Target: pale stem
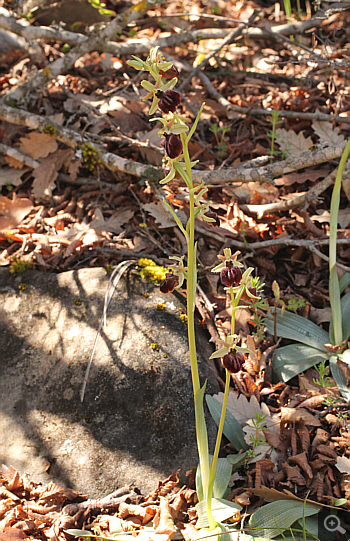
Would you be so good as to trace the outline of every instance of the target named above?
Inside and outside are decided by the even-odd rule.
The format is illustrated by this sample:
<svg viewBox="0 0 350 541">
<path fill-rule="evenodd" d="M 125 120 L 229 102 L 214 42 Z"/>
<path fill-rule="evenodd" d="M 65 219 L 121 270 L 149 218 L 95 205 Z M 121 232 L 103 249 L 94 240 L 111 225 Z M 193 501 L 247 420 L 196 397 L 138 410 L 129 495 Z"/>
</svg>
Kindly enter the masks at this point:
<svg viewBox="0 0 350 541">
<path fill-rule="evenodd" d="M 350 152 L 350 139 L 349 139 L 342 155 L 337 173 L 332 195 L 330 210 L 330 228 L 329 251 L 330 291 L 330 301 L 332 313 L 334 333 L 335 344 L 339 345 L 343 342 L 342 329 L 342 317 L 340 299 L 339 279 L 336 270 L 337 229 L 338 221 L 338 215 L 340 200 L 340 194 L 343 171 Z"/>
<path fill-rule="evenodd" d="M 229 371 L 225 369 L 226 374 L 224 395 L 219 424 L 214 453 L 213 458 L 210 465 L 209 482 L 208 491 L 208 501 L 210 501 L 210 510 L 211 508 L 211 501 L 216 471 L 218 457 L 220 449 L 223 431 L 226 412 L 227 406 L 230 383 L 230 379 L 231 379 Z M 230 290 L 232 305 L 231 330 L 231 335 L 235 334 L 235 308 L 237 307 L 242 294 L 243 293 L 238 293 L 236 297 L 235 296 L 231 286 Z M 207 512 L 208 510 L 208 502 L 207 504 Z"/>
<path fill-rule="evenodd" d="M 188 186 L 189 190 L 190 207 L 188 251 L 187 293 L 188 336 L 193 389 L 194 393 L 195 415 L 197 442 L 203 489 L 203 491 L 206 496 L 207 512 L 210 529 L 214 529 L 216 524 L 212 516 L 210 503 L 208 508 L 209 465 L 209 454 L 207 434 L 204 419 L 204 411 L 202 395 L 200 393 L 200 385 L 196 349 L 194 319 L 196 284 L 196 260 L 194 236 L 195 227 L 195 219 L 194 215 L 195 205 L 195 198 L 191 189 L 193 188 L 191 167 L 186 134 L 181 134 L 181 139 L 183 146 L 183 153 L 186 167 L 186 171 L 190 182 Z"/>
</svg>

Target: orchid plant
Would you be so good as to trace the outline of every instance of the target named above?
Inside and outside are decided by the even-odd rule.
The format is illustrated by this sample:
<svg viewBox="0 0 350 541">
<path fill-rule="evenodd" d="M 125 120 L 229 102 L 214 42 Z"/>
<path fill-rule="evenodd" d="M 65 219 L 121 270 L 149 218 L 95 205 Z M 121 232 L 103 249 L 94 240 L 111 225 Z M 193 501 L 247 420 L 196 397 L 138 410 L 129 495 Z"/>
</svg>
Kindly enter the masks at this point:
<svg viewBox="0 0 350 541">
<path fill-rule="evenodd" d="M 204 401 L 205 383 L 201 387 L 197 361 L 194 320 L 197 275 L 195 230 L 195 220 L 198 216 L 215 227 L 220 227 L 220 219 L 210 208 L 210 202 L 202 197 L 209 191 L 204 182 L 195 186 L 192 177 L 192 170 L 198 161 L 191 161 L 189 153 L 189 142 L 195 132 L 204 104 L 201 107 L 190 130 L 187 119 L 177 111 L 181 101 L 181 95 L 173 89 L 177 82 L 178 71 L 172 62 L 166 62 L 156 47 L 151 50 L 146 62 L 135 56 L 127 63 L 138 70 L 148 72 L 154 79 L 154 83 L 144 80 L 140 84 L 147 92 L 143 100 L 151 99 L 150 116 L 159 109 L 163 114 L 149 120 L 160 122 L 161 127 L 158 133 L 162 139 L 161 143 L 166 153 L 165 177 L 159 182 L 163 185 L 180 176 L 188 188 L 190 214 L 186 225 L 182 223 L 174 210 L 164 197 L 163 201 L 185 238 L 187 245 L 187 264 L 184 263 L 184 256 L 171 258 L 177 263 L 171 267 L 160 287 L 161 293 L 169 293 L 182 286 L 185 278 L 187 282 L 187 306 L 189 350 L 194 397 L 196 430 L 199 459 L 200 485 L 199 496 L 202 512 L 202 518 L 199 512 L 199 522 L 211 531 L 221 527 L 214 518 L 212 506 L 213 498 L 213 489 L 225 417 L 231 374 L 240 371 L 245 360 L 243 355 L 250 350 L 241 346 L 239 337 L 235 332 L 235 311 L 245 306 L 238 306 L 243 294 L 250 299 L 259 299 L 251 282 L 252 267 L 242 271 L 244 265 L 237 260 L 240 252 L 232 254 L 230 249 L 226 248 L 223 255 L 217 256 L 222 262 L 212 270 L 220 273 L 221 281 L 230 294 L 232 302 L 232 311 L 231 332 L 222 343 L 222 347 L 212 354 L 210 358 L 221 358 L 226 374 L 225 395 L 214 453 L 210 462 L 207 432 L 204 413 Z M 228 501 L 227 505 L 234 514 L 240 507 Z"/>
</svg>

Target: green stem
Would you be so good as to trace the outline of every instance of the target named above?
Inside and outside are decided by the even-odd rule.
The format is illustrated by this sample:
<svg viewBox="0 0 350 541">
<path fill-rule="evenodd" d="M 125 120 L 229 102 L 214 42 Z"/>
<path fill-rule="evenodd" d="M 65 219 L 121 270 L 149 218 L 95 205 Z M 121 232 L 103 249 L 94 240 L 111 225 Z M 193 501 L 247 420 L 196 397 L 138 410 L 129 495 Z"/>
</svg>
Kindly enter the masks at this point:
<svg viewBox="0 0 350 541">
<path fill-rule="evenodd" d="M 194 395 L 196 429 L 197 443 L 203 488 L 203 492 L 206 496 L 207 512 L 210 529 L 214 529 L 216 524 L 213 518 L 210 505 L 211 501 L 208 504 L 209 470 L 209 454 L 207 432 L 205 422 L 203 400 L 203 392 L 201 392 L 198 368 L 196 349 L 194 320 L 196 285 L 197 280 L 196 259 L 196 253 L 194 237 L 195 227 L 195 197 L 192 191 L 193 186 L 191 166 L 187 138 L 185 134 L 181 134 L 181 139 L 183 146 L 183 152 L 188 180 L 190 209 L 189 228 L 188 233 L 189 237 L 188 244 L 187 299 L 188 332 L 190 359 L 193 389 Z"/>
<path fill-rule="evenodd" d="M 208 515 L 208 503 L 210 500 L 210 511 L 211 509 L 211 501 L 215 477 L 217 462 L 221 444 L 222 437 L 227 405 L 230 383 L 231 378 L 228 370 L 225 370 L 226 374 L 225 386 L 224 395 L 220 418 L 214 453 L 213 458 L 210 465 L 209 480 L 208 490 L 207 513 Z M 235 297 L 231 286 L 230 290 L 232 305 L 233 310 L 231 320 L 231 334 L 234 334 L 235 330 L 235 309 L 238 305 L 242 292 Z"/>
<path fill-rule="evenodd" d="M 337 229 L 338 221 L 338 213 L 339 209 L 341 184 L 343 172 L 345 165 L 350 153 L 350 139 L 349 139 L 341 157 L 336 177 L 332 195 L 330 210 L 330 228 L 329 251 L 329 260 L 330 282 L 329 288 L 330 294 L 330 301 L 332 313 L 334 333 L 335 345 L 339 345 L 343 342 L 342 329 L 342 318 L 340 298 L 339 280 L 336 270 Z"/>
</svg>

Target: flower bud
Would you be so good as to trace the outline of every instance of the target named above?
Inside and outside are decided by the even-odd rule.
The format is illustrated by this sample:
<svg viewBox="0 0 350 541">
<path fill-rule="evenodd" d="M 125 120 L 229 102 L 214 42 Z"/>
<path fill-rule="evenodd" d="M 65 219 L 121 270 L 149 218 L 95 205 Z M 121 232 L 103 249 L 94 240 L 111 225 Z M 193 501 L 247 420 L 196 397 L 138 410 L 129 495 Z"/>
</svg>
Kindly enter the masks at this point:
<svg viewBox="0 0 350 541">
<path fill-rule="evenodd" d="M 168 79 L 172 79 L 179 76 L 179 72 L 177 68 L 173 65 L 172 65 L 167 71 L 159 70 L 159 74 L 164 78 Z"/>
<path fill-rule="evenodd" d="M 165 150 L 170 159 L 175 159 L 181 154 L 183 147 L 180 135 L 174 134 L 166 134 L 164 139 L 162 140 L 161 144 Z"/>
<path fill-rule="evenodd" d="M 174 112 L 181 101 L 181 97 L 179 93 L 174 90 L 169 89 L 164 92 L 160 90 L 157 93 L 157 97 L 160 98 L 158 102 L 158 106 L 161 111 L 166 114 L 170 112 Z"/>
<path fill-rule="evenodd" d="M 245 361 L 244 356 L 241 352 L 234 351 L 227 354 L 222 358 L 223 367 L 231 373 L 236 373 L 240 371 Z"/>
<path fill-rule="evenodd" d="M 160 287 L 160 291 L 165 294 L 172 292 L 176 288 L 179 283 L 179 278 L 178 276 L 171 273 L 166 273 L 166 277 L 164 281 L 161 283 Z"/>
<path fill-rule="evenodd" d="M 227 266 L 222 269 L 221 272 L 220 276 L 222 284 L 226 286 L 226 287 L 230 287 L 235 285 L 239 285 L 240 282 L 242 278 L 242 272 L 240 268 L 232 265 L 232 262 L 230 266 L 228 261 L 226 264 Z"/>
<path fill-rule="evenodd" d="M 217 213 L 214 212 L 210 210 L 206 212 L 205 211 L 204 216 L 211 218 L 215 220 L 214 222 L 207 222 L 212 224 L 211 225 L 214 227 L 220 227 L 220 220 L 217 214 Z"/>
</svg>

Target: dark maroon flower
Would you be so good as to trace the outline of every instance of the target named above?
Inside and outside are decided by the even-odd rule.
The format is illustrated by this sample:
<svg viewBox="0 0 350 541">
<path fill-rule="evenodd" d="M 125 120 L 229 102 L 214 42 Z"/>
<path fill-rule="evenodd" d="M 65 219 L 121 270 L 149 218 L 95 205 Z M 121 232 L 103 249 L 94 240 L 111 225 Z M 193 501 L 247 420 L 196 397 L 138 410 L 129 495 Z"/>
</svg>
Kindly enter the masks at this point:
<svg viewBox="0 0 350 541">
<path fill-rule="evenodd" d="M 176 288 L 179 283 L 179 278 L 178 276 L 171 273 L 166 273 L 166 277 L 165 279 L 160 286 L 160 291 L 165 294 L 172 292 Z"/>
<path fill-rule="evenodd" d="M 167 114 L 170 112 L 174 112 L 181 101 L 181 97 L 179 93 L 173 90 L 168 89 L 164 92 L 160 90 L 156 92 L 159 99 L 158 104 L 159 109 L 164 113 Z"/>
<path fill-rule="evenodd" d="M 232 373 L 236 373 L 240 371 L 245 361 L 244 356 L 241 352 L 234 351 L 227 354 L 223 357 L 222 361 L 224 368 L 228 370 L 228 372 Z"/>
<path fill-rule="evenodd" d="M 214 212 L 210 210 L 206 212 L 205 211 L 204 216 L 211 218 L 215 220 L 214 222 L 208 222 L 214 227 L 220 227 L 220 220 L 217 214 L 217 213 Z"/>
<path fill-rule="evenodd" d="M 181 140 L 180 135 L 176 134 L 166 134 L 164 139 L 162 140 L 161 144 L 165 149 L 166 152 L 169 157 L 169 158 L 173 159 L 177 157 L 181 154 L 183 147 Z"/>
<path fill-rule="evenodd" d="M 226 262 L 226 267 L 223 268 L 220 275 L 221 281 L 226 287 L 230 287 L 235 285 L 239 285 L 240 282 L 242 278 L 242 272 L 240 268 L 233 265 L 232 262 Z"/>
<path fill-rule="evenodd" d="M 159 74 L 164 78 L 168 79 L 172 79 L 179 76 L 179 72 L 177 68 L 173 65 L 172 67 L 165 71 L 161 70 L 159 70 Z"/>
</svg>

